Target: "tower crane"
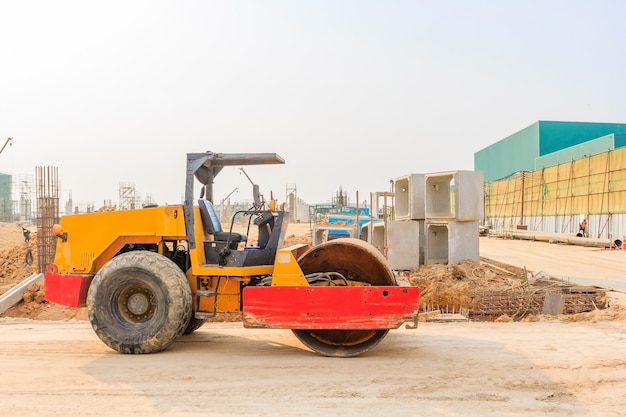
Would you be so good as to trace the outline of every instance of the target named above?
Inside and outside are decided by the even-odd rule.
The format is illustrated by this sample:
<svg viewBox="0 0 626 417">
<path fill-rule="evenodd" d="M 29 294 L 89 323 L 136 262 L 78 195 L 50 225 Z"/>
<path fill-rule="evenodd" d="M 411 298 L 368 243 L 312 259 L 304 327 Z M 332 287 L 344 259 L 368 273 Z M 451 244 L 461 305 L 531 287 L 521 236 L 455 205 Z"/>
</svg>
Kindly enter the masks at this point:
<svg viewBox="0 0 626 417">
<path fill-rule="evenodd" d="M 4 151 L 5 147 L 11 142 L 13 138 L 12 137 L 8 137 L 7 139 L 0 150 L 0 154 Z"/>
</svg>

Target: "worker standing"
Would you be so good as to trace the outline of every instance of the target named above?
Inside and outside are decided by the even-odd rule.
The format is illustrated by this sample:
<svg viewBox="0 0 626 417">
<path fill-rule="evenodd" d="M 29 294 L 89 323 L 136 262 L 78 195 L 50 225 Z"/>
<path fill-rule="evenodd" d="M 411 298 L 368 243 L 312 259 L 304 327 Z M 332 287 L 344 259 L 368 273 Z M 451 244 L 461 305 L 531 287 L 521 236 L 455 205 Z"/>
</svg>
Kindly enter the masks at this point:
<svg viewBox="0 0 626 417">
<path fill-rule="evenodd" d="M 580 222 L 579 233 L 583 236 L 581 237 L 586 237 L 586 219 L 584 219 Z"/>
</svg>

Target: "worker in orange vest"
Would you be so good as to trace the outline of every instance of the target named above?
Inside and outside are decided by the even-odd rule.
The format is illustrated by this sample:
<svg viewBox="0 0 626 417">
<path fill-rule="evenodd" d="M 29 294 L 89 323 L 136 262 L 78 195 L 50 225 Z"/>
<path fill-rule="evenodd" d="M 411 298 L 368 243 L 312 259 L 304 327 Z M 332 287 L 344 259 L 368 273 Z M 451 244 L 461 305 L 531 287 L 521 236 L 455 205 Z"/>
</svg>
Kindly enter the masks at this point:
<svg viewBox="0 0 626 417">
<path fill-rule="evenodd" d="M 583 219 L 580 223 L 579 234 L 582 234 L 582 237 L 586 237 L 586 219 Z"/>
</svg>

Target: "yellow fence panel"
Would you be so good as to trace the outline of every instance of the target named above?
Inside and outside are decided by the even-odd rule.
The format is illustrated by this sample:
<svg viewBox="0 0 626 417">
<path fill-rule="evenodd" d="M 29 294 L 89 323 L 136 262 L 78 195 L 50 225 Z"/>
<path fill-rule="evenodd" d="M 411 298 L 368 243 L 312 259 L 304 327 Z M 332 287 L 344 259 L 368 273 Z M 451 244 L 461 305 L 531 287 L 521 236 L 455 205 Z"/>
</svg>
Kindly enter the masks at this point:
<svg viewBox="0 0 626 417">
<path fill-rule="evenodd" d="M 510 178 L 485 184 L 485 217 L 504 218 L 513 218 L 551 216 L 573 216 L 614 213 L 626 213 L 626 147 L 591 156 L 530 172 L 521 172 Z"/>
</svg>

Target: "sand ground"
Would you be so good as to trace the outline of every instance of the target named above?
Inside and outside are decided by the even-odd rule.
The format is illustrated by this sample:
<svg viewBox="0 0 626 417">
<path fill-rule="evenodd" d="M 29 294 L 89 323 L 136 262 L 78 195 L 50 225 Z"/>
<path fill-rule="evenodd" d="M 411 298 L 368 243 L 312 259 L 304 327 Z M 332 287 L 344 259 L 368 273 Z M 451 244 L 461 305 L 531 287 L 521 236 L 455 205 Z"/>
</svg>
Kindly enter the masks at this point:
<svg viewBox="0 0 626 417">
<path fill-rule="evenodd" d="M 0 318 L 0 362 L 2 366 L 2 383 L 0 387 L 0 411 L 6 416 L 132 416 L 136 415 L 169 416 L 486 416 L 623 416 L 626 396 L 626 327 L 624 321 L 504 323 L 421 323 L 416 330 L 395 329 L 375 348 L 356 358 L 344 359 L 322 357 L 305 349 L 288 330 L 244 330 L 239 323 L 209 323 L 195 333 L 183 337 L 165 352 L 140 356 L 122 355 L 110 350 L 98 339 L 86 321 L 39 321 Z"/>
</svg>

